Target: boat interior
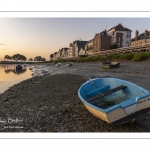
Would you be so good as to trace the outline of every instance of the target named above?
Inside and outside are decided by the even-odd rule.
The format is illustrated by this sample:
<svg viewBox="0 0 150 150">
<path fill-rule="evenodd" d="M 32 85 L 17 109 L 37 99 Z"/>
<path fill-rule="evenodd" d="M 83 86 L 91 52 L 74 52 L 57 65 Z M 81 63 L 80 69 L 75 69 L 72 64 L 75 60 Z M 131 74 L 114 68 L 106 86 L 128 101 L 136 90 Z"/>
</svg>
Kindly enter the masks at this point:
<svg viewBox="0 0 150 150">
<path fill-rule="evenodd" d="M 128 82 L 111 78 L 99 78 L 97 79 L 91 80 L 86 84 L 82 86 L 86 86 L 81 89 L 81 95 L 85 100 L 85 101 L 98 107 L 102 109 L 106 109 L 122 102 L 130 100 L 135 101 L 136 97 L 141 96 L 139 95 L 145 94 L 146 90 L 145 92 L 144 89 L 140 88 L 134 84 L 132 84 Z"/>
</svg>

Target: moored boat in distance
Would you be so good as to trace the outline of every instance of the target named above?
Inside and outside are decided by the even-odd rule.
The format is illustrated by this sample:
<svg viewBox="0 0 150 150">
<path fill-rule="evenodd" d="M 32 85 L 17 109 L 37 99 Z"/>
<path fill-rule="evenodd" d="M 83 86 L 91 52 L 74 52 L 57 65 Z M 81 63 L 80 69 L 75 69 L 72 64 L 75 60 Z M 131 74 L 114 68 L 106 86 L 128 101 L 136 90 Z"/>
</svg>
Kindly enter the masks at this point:
<svg viewBox="0 0 150 150">
<path fill-rule="evenodd" d="M 61 63 L 57 63 L 56 66 L 57 67 L 61 66 Z"/>
<path fill-rule="evenodd" d="M 111 124 L 120 124 L 133 121 L 133 120 L 146 113 L 150 110 L 150 91 L 145 89 L 142 87 L 135 84 L 134 83 L 119 79 L 115 78 L 93 78 L 95 79 L 91 79 L 83 84 L 79 89 L 78 91 L 78 95 L 81 100 L 85 106 L 88 110 L 90 112 L 95 116 Z"/>
<path fill-rule="evenodd" d="M 27 67 L 27 64 L 25 62 L 24 67 Z"/>
<path fill-rule="evenodd" d="M 118 68 L 120 66 L 120 62 L 109 62 L 105 61 L 107 62 L 102 62 L 101 65 L 101 67 L 107 69 Z"/>
<path fill-rule="evenodd" d="M 73 62 L 69 62 L 65 65 L 68 67 L 68 66 L 72 66 L 73 64 Z"/>
<path fill-rule="evenodd" d="M 23 66 L 22 68 L 22 65 L 18 64 L 17 66 L 16 64 L 16 70 L 22 70 Z"/>
</svg>

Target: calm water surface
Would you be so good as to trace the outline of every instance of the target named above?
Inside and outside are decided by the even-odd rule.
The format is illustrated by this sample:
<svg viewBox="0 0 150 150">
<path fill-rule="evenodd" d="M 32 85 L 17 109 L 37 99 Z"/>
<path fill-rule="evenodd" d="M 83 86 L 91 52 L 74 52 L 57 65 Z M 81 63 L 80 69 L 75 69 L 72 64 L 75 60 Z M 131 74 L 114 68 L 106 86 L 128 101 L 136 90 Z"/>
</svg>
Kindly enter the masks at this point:
<svg viewBox="0 0 150 150">
<path fill-rule="evenodd" d="M 6 64 L 0 64 L 0 93 L 2 93 L 10 87 L 24 80 L 32 77 L 31 73 L 32 74 L 31 69 L 30 71 L 28 67 L 23 67 L 22 71 L 18 72 L 17 70 L 16 72 L 15 66 L 17 65 L 12 64 L 14 65 Z"/>
</svg>

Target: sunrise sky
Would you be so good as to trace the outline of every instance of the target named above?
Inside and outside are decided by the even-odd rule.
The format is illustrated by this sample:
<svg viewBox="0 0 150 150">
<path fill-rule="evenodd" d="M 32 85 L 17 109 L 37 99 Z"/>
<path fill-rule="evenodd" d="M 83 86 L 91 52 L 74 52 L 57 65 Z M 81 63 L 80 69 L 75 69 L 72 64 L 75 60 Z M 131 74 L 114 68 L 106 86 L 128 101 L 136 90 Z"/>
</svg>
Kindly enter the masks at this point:
<svg viewBox="0 0 150 150">
<path fill-rule="evenodd" d="M 41 56 L 49 60 L 49 55 L 55 52 L 64 47 L 69 47 L 69 43 L 79 39 L 84 40 L 89 40 L 93 38 L 95 34 L 101 32 L 106 29 L 107 30 L 116 25 L 120 23 L 125 27 L 132 30 L 132 37 L 136 36 L 135 35 L 135 31 L 138 30 L 140 34 L 146 30 L 150 31 L 150 18 L 116 18 L 112 17 L 102 18 L 96 17 L 98 18 L 82 17 L 83 18 L 77 17 L 76 18 L 70 17 L 65 17 L 67 18 L 61 17 L 52 18 L 47 17 L 43 18 L 36 18 L 24 17 L 16 18 L 12 17 L 8 18 L 2 17 L 0 19 L 0 61 L 4 60 L 4 55 L 9 55 L 11 56 L 17 53 L 24 55 L 28 58 L 27 59 L 36 57 L 37 56 Z"/>
</svg>

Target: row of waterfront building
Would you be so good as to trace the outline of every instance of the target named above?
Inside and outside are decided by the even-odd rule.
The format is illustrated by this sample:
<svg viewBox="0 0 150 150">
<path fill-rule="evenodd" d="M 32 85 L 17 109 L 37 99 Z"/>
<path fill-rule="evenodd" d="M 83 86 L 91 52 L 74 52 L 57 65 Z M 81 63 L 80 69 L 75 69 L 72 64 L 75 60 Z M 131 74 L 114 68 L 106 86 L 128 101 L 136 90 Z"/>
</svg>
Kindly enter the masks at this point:
<svg viewBox="0 0 150 150">
<path fill-rule="evenodd" d="M 115 26 L 106 31 L 106 30 L 103 31 L 99 33 L 95 34 L 94 38 L 88 41 L 76 40 L 69 44 L 69 47 L 65 47 L 58 50 L 58 52 L 54 52 L 54 53 L 50 55 L 50 60 L 54 60 L 77 57 L 82 56 L 88 55 L 92 55 L 98 53 L 99 53 L 102 51 L 110 50 L 111 49 L 124 47 L 133 46 L 140 46 L 146 44 L 150 44 L 150 31 L 145 30 L 145 32 L 141 34 L 138 33 L 138 29 L 135 33 L 135 37 L 131 39 L 131 34 L 132 30 L 128 29 L 129 28 L 124 27 L 120 24 L 119 24 Z"/>
</svg>

